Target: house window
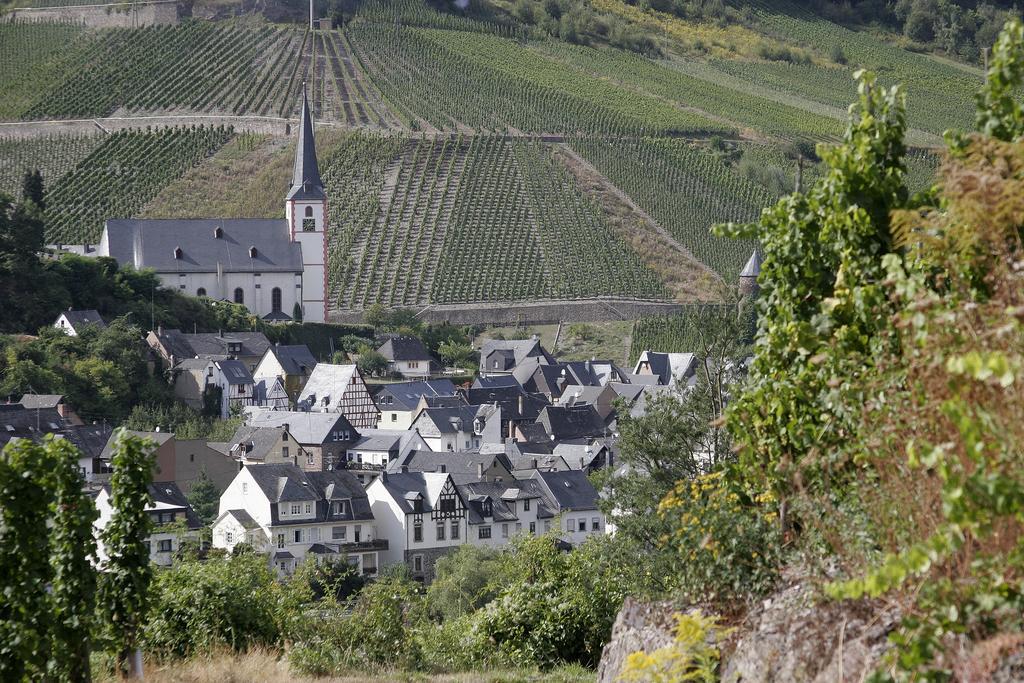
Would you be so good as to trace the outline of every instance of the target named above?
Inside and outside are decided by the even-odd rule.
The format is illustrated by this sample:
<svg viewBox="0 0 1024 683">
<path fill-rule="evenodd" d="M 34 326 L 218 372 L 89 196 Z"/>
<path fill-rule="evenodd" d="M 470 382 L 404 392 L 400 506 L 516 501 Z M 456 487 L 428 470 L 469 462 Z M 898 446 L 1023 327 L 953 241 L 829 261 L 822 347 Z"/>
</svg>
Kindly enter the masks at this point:
<svg viewBox="0 0 1024 683">
<path fill-rule="evenodd" d="M 523 504 L 523 510 L 526 511 L 530 511 L 530 500 L 528 499 L 524 499 Z"/>
<path fill-rule="evenodd" d="M 282 308 L 282 298 L 281 289 L 277 287 L 273 287 L 271 294 L 271 306 L 273 312 L 281 312 Z"/>
<path fill-rule="evenodd" d="M 492 506 L 490 500 L 482 501 L 481 508 L 481 514 L 486 517 L 492 516 Z"/>
<path fill-rule="evenodd" d="M 581 532 L 586 532 L 587 528 L 586 523 L 586 519 L 581 517 L 578 521 L 578 530 Z"/>
<path fill-rule="evenodd" d="M 151 544 L 149 541 L 145 541 L 144 544 L 146 551 L 147 555 L 151 554 Z"/>
<path fill-rule="evenodd" d="M 591 527 L 592 531 L 600 531 L 600 518 L 595 517 L 591 519 Z"/>
<path fill-rule="evenodd" d="M 234 291 L 234 302 L 237 304 L 244 304 L 244 292 L 242 288 L 236 288 Z"/>
<path fill-rule="evenodd" d="M 289 447 L 286 446 L 281 448 L 281 455 L 283 459 L 288 459 L 289 457 Z"/>
<path fill-rule="evenodd" d="M 575 527 L 575 520 L 571 519 L 567 519 L 566 522 L 566 531 L 570 533 L 574 531 Z"/>
<path fill-rule="evenodd" d="M 201 287 L 197 289 L 197 296 L 202 297 L 203 297 L 207 296 L 207 292 L 205 288 Z"/>
<path fill-rule="evenodd" d="M 294 543 L 302 543 L 302 529 L 296 529 L 293 533 L 293 539 Z"/>
<path fill-rule="evenodd" d="M 280 548 L 284 548 L 285 544 L 285 537 L 283 533 L 279 533 L 277 536 L 277 547 Z"/>
<path fill-rule="evenodd" d="M 408 361 L 408 367 L 412 369 L 418 368 L 419 363 L 417 362 L 419 361 Z"/>
<path fill-rule="evenodd" d="M 416 521 L 413 528 L 413 542 L 422 542 L 422 522 Z"/>
<path fill-rule="evenodd" d="M 320 541 L 320 528 L 314 528 L 310 530 L 310 541 L 315 543 Z"/>
<path fill-rule="evenodd" d="M 418 572 L 423 572 L 423 555 L 413 555 L 413 571 Z"/>
<path fill-rule="evenodd" d="M 522 523 L 517 522 L 516 524 L 515 531 L 517 535 L 521 533 L 522 529 Z"/>
<path fill-rule="evenodd" d="M 534 522 L 530 522 L 529 525 L 529 531 L 532 536 L 536 533 L 536 523 Z"/>
<path fill-rule="evenodd" d="M 158 552 L 163 553 L 168 553 L 172 551 L 172 539 L 165 539 L 158 542 Z"/>
<path fill-rule="evenodd" d="M 391 421 L 393 422 L 397 422 L 397 413 L 392 412 L 390 415 L 391 415 Z"/>
<path fill-rule="evenodd" d="M 443 522 L 437 524 L 436 531 L 436 539 L 439 541 L 444 541 L 446 533 L 446 526 Z"/>
<path fill-rule="evenodd" d="M 310 514 L 312 510 L 311 509 L 311 503 L 307 502 L 305 505 L 305 512 L 306 514 Z"/>
<path fill-rule="evenodd" d="M 189 458 L 190 458 L 190 462 L 194 462 L 195 460 L 195 455 L 194 453 L 190 453 Z"/>
<path fill-rule="evenodd" d="M 444 513 L 454 513 L 456 510 L 456 500 L 454 496 L 441 496 L 439 501 L 440 511 Z"/>
<path fill-rule="evenodd" d="M 508 538 L 509 534 L 509 526 L 507 523 L 503 523 L 502 526 L 502 538 Z"/>
<path fill-rule="evenodd" d="M 347 537 L 347 527 L 343 526 L 333 526 L 332 529 L 332 540 L 338 540 L 345 541 Z"/>
<path fill-rule="evenodd" d="M 231 544 L 233 541 L 233 535 L 231 531 L 225 533 L 225 539 L 226 543 Z"/>
<path fill-rule="evenodd" d="M 290 514 L 295 515 L 301 514 L 301 505 L 299 504 L 291 504 L 290 510 Z"/>
<path fill-rule="evenodd" d="M 361 542 L 361 525 L 354 525 L 354 541 L 357 543 Z"/>
<path fill-rule="evenodd" d="M 345 514 L 347 510 L 346 501 L 335 501 L 332 505 L 333 513 L 339 515 Z"/>
<path fill-rule="evenodd" d="M 307 452 L 306 462 L 308 466 L 311 466 L 315 464 L 315 457 L 313 453 L 309 452 L 308 454 Z"/>
<path fill-rule="evenodd" d="M 458 540 L 460 537 L 460 531 L 459 522 L 455 521 L 451 523 L 451 532 L 450 536 L 452 540 Z"/>
<path fill-rule="evenodd" d="M 491 539 L 491 526 L 481 526 L 478 530 L 478 539 Z"/>
</svg>

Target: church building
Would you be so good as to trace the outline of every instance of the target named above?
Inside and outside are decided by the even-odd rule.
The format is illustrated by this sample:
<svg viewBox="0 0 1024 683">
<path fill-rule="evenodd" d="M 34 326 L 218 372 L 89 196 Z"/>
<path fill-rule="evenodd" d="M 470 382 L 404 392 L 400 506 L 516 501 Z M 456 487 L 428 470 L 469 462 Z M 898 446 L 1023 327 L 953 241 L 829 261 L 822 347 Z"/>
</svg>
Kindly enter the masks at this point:
<svg viewBox="0 0 1024 683">
<path fill-rule="evenodd" d="M 179 289 L 182 293 L 244 304 L 253 313 L 269 321 L 290 321 L 297 302 L 305 322 L 325 322 L 327 317 L 326 240 L 327 202 L 318 167 L 312 121 L 308 101 L 304 92 L 291 188 L 285 198 L 285 219 L 110 219 L 106 221 L 100 243 L 95 249 L 72 247 L 67 249 L 87 255 L 113 257 L 122 265 L 154 269 L 165 287 Z"/>
</svg>

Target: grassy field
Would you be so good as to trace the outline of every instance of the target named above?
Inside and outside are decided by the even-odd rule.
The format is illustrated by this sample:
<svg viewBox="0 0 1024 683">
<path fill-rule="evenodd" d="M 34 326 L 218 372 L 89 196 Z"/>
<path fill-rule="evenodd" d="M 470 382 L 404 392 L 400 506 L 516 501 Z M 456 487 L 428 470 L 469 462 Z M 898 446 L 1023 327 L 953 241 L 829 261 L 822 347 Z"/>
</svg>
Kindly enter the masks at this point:
<svg viewBox="0 0 1024 683">
<path fill-rule="evenodd" d="M 536 334 L 542 345 L 560 360 L 585 360 L 593 358 L 608 359 L 624 364 L 628 363 L 634 323 L 630 321 L 603 321 L 595 322 L 565 323 L 561 325 L 532 325 L 510 326 L 489 328 L 480 334 L 473 342 L 474 347 L 479 348 L 486 340 L 499 338 L 510 339 L 527 339 Z"/>
</svg>

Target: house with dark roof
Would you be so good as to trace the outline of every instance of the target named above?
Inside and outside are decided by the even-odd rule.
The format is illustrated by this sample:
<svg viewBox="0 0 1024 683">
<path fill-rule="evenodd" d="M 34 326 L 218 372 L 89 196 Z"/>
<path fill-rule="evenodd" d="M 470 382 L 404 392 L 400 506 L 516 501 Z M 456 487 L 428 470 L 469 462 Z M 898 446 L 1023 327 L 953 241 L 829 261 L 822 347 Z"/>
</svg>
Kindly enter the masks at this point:
<svg viewBox="0 0 1024 683">
<path fill-rule="evenodd" d="M 70 336 L 77 336 L 85 329 L 90 326 L 96 329 L 105 329 L 107 326 L 97 310 L 92 309 L 78 310 L 70 310 L 70 309 L 60 314 L 54 324 L 53 327 L 61 331 Z"/>
<path fill-rule="evenodd" d="M 664 353 L 645 350 L 639 355 L 632 374 L 639 376 L 652 376 L 656 378 L 657 384 L 664 386 L 673 386 L 679 383 L 683 385 L 691 385 L 696 382 L 697 360 L 696 354 L 690 353 Z"/>
<path fill-rule="evenodd" d="M 259 408 L 246 410 L 245 423 L 253 427 L 283 428 L 303 449 L 303 468 L 313 471 L 321 471 L 335 469 L 343 465 L 347 448 L 361 437 L 359 433 L 342 413 L 323 413 L 299 411 L 276 411 Z"/>
<path fill-rule="evenodd" d="M 250 371 L 254 371 L 271 344 L 263 332 L 200 333 L 187 334 L 175 329 L 166 329 L 159 327 L 147 335 L 147 343 L 161 358 L 167 367 L 175 368 L 183 360 L 196 358 L 209 360 L 235 359 L 242 362 Z"/>
<path fill-rule="evenodd" d="M 423 438 L 430 450 L 438 452 L 451 451 L 465 451 L 479 448 L 484 443 L 501 443 L 502 439 L 500 408 L 492 404 L 477 406 L 466 406 L 435 408 L 423 408 L 413 422 L 411 428 Z"/>
<path fill-rule="evenodd" d="M 243 466 L 258 464 L 294 464 L 307 471 L 320 471 L 322 467 L 314 452 L 303 448 L 286 426 L 264 427 L 244 424 L 238 427 L 228 442 L 210 443 L 210 447 L 222 453 Z"/>
<path fill-rule="evenodd" d="M 569 406 L 546 406 L 535 423 L 542 426 L 545 432 L 552 441 L 559 441 L 592 438 L 607 436 L 608 428 L 593 405 L 586 404 Z"/>
<path fill-rule="evenodd" d="M 496 482 L 512 480 L 512 464 L 504 453 L 485 454 L 477 452 L 447 452 L 441 453 L 425 450 L 412 450 L 394 460 L 387 466 L 387 471 L 393 474 L 404 472 L 429 472 L 450 474 L 457 484 L 475 481 Z"/>
<path fill-rule="evenodd" d="M 602 386 L 574 386 L 567 388 L 557 402 L 557 406 L 569 407 L 579 405 L 589 405 L 593 406 L 604 423 L 608 424 L 615 419 L 614 402 L 618 397 L 617 393 L 609 383 Z"/>
<path fill-rule="evenodd" d="M 233 477 L 238 468 L 237 463 L 231 458 L 209 446 L 205 440 L 178 440 L 174 433 L 165 431 L 126 431 L 130 435 L 154 442 L 152 479 L 156 482 L 172 482 L 187 495 L 202 472 L 212 480 L 219 489 L 223 489 Z M 110 464 L 118 438 L 119 430 L 109 434 L 98 457 L 100 463 L 93 480 L 104 483 L 109 481 Z"/>
<path fill-rule="evenodd" d="M 478 378 L 467 392 L 467 400 L 470 405 L 492 405 L 501 409 L 501 433 L 503 437 L 514 437 L 517 427 L 535 422 L 542 410 L 551 404 L 544 394 L 526 392 L 511 376 L 493 378 Z"/>
<path fill-rule="evenodd" d="M 578 385 L 575 376 L 569 373 L 564 365 L 559 363 L 550 364 L 541 362 L 536 358 L 529 358 L 516 367 L 512 375 L 521 385 L 525 391 L 532 393 L 539 393 L 544 395 L 551 401 L 557 400 L 567 387 Z"/>
<path fill-rule="evenodd" d="M 419 338 L 407 335 L 392 335 L 376 350 L 388 360 L 388 370 L 407 378 L 425 378 L 440 372 L 440 367 Z"/>
<path fill-rule="evenodd" d="M 42 409 L 55 409 L 64 420 L 65 425 L 82 425 L 84 423 L 67 401 L 64 395 L 44 394 L 24 394 L 18 402 L 27 409 L 31 410 Z"/>
<path fill-rule="evenodd" d="M 98 246 L 72 245 L 66 250 L 92 257 L 101 256 L 114 258 L 122 266 L 153 269 L 164 287 L 190 295 L 228 301 L 246 306 L 252 313 L 272 322 L 287 321 L 297 305 L 306 322 L 325 322 L 327 315 L 325 261 L 327 253 L 326 227 L 328 223 L 326 195 L 318 168 L 311 111 L 306 97 L 303 93 L 297 145 L 290 190 L 284 197 L 285 219 L 246 218 L 132 219 L 111 217 L 105 223 Z"/>
<path fill-rule="evenodd" d="M 584 542 L 588 536 L 602 534 L 607 532 L 605 516 L 599 508 L 599 494 L 587 477 L 585 472 L 578 470 L 566 471 L 534 471 L 530 478 L 542 488 L 555 512 L 561 519 L 561 538 L 574 545 Z"/>
<path fill-rule="evenodd" d="M 310 557 L 331 557 L 348 559 L 363 575 L 376 575 L 381 564 L 381 553 L 388 551 L 388 539 L 379 535 L 369 500 L 363 487 L 351 473 L 345 470 L 307 472 L 292 464 L 261 464 L 242 468 L 220 498 L 219 515 L 213 526 L 213 546 L 232 551 L 238 543 L 247 542 L 259 552 L 268 553 L 273 567 L 282 575 L 290 574 L 299 565 Z"/>
<path fill-rule="evenodd" d="M 273 386 L 275 380 L 280 380 L 287 398 L 292 404 L 298 397 L 317 364 L 316 360 L 306 345 L 275 345 L 268 347 L 253 372 L 254 379 L 258 384 L 262 382 L 268 389 Z"/>
<path fill-rule="evenodd" d="M 81 425 L 79 421 L 68 420 L 59 410 L 60 404 L 55 404 L 53 399 L 42 399 L 37 402 L 32 398 L 26 401 L 22 403 L 0 404 L 0 450 L 9 443 L 22 439 L 40 443 L 47 435 L 68 440 L 80 451 L 78 462 L 79 468 L 87 482 L 92 482 L 104 470 L 100 457 L 106 442 L 113 430 L 107 424 Z M 25 403 L 35 406 L 30 408 Z"/>
<path fill-rule="evenodd" d="M 378 426 L 383 429 L 405 430 L 409 428 L 421 409 L 428 406 L 423 404 L 422 398 L 454 398 L 459 403 L 464 403 L 454 384 L 447 379 L 405 382 L 384 385 L 375 395 L 374 400 L 380 412 L 380 420 Z"/>
<path fill-rule="evenodd" d="M 369 484 L 382 471 L 411 451 L 428 450 L 428 445 L 417 432 L 410 430 L 365 429 L 360 432 L 360 437 L 348 446 L 343 466 L 353 472 L 364 486 Z"/>
<path fill-rule="evenodd" d="M 159 566 L 171 566 L 183 541 L 199 541 L 202 523 L 187 501 L 185 495 L 174 482 L 155 482 L 147 485 L 152 501 L 145 509 L 153 523 L 152 531 L 145 541 L 151 562 Z M 94 499 L 99 515 L 94 525 L 97 542 L 97 558 L 102 568 L 107 559 L 106 547 L 102 541 L 102 532 L 110 522 L 113 512 L 109 485 L 104 485 Z"/>
<path fill-rule="evenodd" d="M 527 340 L 488 340 L 483 343 L 480 352 L 480 375 L 487 377 L 498 375 L 510 375 L 518 365 L 530 358 L 535 358 L 540 363 L 552 364 L 556 361 L 540 344 L 539 338 L 535 336 Z"/>
</svg>

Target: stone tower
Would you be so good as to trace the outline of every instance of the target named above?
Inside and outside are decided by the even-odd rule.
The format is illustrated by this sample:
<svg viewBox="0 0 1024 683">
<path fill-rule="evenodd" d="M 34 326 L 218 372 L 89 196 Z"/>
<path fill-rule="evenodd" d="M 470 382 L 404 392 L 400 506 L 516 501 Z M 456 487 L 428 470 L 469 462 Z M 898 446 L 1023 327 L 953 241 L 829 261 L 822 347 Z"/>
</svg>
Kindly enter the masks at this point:
<svg viewBox="0 0 1024 683">
<path fill-rule="evenodd" d="M 312 120 L 308 100 L 304 90 L 303 95 L 296 153 L 291 187 L 286 197 L 286 217 L 291 239 L 301 244 L 303 267 L 303 276 L 297 286 L 301 286 L 301 296 L 296 298 L 301 302 L 304 322 L 325 322 L 327 317 L 327 275 L 326 271 L 327 253 L 327 199 L 320 176 L 316 154 Z"/>
<path fill-rule="evenodd" d="M 758 283 L 758 278 L 761 270 L 762 258 L 760 252 L 760 248 L 756 247 L 740 274 L 739 279 L 739 289 L 741 296 L 745 296 L 756 297 L 759 293 L 760 289 Z"/>
</svg>

